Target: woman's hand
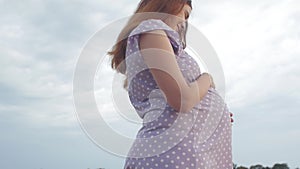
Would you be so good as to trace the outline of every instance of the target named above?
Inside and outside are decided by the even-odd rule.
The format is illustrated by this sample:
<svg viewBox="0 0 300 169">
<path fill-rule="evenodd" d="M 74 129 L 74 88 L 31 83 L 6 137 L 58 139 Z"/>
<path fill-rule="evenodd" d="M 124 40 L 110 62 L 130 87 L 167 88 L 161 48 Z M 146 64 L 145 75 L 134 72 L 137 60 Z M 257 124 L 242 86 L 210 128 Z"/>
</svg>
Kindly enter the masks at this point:
<svg viewBox="0 0 300 169">
<path fill-rule="evenodd" d="M 212 86 L 215 90 L 215 86 L 212 76 L 210 74 L 211 82 L 211 88 Z"/>
<path fill-rule="evenodd" d="M 205 74 L 209 76 L 210 80 L 210 87 L 211 87 L 215 89 L 215 85 L 212 77 L 209 73 L 204 72 L 204 73 L 201 74 Z"/>
</svg>

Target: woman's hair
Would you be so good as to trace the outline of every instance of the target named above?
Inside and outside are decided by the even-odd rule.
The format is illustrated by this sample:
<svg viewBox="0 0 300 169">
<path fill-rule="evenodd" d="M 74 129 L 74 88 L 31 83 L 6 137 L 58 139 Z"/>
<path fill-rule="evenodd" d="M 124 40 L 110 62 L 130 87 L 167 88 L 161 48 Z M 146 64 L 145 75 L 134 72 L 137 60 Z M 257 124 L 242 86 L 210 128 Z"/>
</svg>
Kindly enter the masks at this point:
<svg viewBox="0 0 300 169">
<path fill-rule="evenodd" d="M 132 30 L 137 26 L 143 21 L 149 19 L 159 19 L 163 20 L 172 15 L 177 15 L 183 8 L 186 3 L 192 8 L 191 0 L 141 0 L 138 6 L 133 15 L 122 30 L 117 39 L 117 43 L 113 46 L 112 50 L 107 52 L 107 54 L 112 56 L 111 61 L 111 67 L 117 71 L 125 75 L 126 77 L 126 66 L 125 61 L 126 49 L 128 37 Z M 179 34 L 181 38 L 184 48 L 186 47 L 186 41 L 187 22 L 185 22 L 184 29 Z M 127 83 L 127 76 L 124 82 L 123 87 L 127 90 L 128 81 Z M 167 15 L 162 15 L 163 12 Z M 142 14 L 146 12 L 148 14 Z"/>
</svg>

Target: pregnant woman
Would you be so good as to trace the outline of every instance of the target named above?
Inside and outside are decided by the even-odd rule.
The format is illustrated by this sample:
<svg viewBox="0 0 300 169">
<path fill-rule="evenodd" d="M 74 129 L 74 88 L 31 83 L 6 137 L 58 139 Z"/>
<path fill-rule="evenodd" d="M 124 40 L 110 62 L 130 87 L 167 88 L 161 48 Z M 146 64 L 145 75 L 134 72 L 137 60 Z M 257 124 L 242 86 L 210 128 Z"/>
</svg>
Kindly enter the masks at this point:
<svg viewBox="0 0 300 169">
<path fill-rule="evenodd" d="M 108 54 L 112 56 L 112 67 L 127 76 L 124 85 L 127 90 L 131 102 L 137 113 L 143 120 L 143 125 L 138 132 L 135 140 L 129 151 L 123 169 L 232 169 L 231 122 L 232 113 L 230 113 L 224 101 L 215 88 L 212 77 L 207 73 L 202 73 L 196 61 L 185 51 L 186 41 L 187 21 L 192 9 L 192 2 L 188 0 L 142 0 L 139 4 L 134 16 L 130 19 L 118 37 L 118 42 Z"/>
</svg>

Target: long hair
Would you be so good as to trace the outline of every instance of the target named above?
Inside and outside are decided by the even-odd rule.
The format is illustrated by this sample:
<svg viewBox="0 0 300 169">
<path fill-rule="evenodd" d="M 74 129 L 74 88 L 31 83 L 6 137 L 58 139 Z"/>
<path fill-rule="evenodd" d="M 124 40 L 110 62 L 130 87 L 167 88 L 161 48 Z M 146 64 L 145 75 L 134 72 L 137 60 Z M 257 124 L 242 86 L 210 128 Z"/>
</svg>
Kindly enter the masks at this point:
<svg viewBox="0 0 300 169">
<path fill-rule="evenodd" d="M 111 61 L 111 67 L 120 73 L 124 74 L 126 77 L 126 66 L 125 61 L 126 49 L 128 37 L 132 30 L 137 26 L 143 21 L 149 19 L 158 19 L 165 20 L 169 15 L 162 15 L 158 13 L 163 13 L 173 15 L 177 15 L 183 8 L 186 3 L 192 8 L 191 0 L 141 0 L 138 6 L 133 15 L 129 20 L 118 36 L 117 41 L 113 47 L 112 50 L 107 52 L 107 54 L 112 56 Z M 179 32 L 184 49 L 186 46 L 186 40 L 187 22 L 186 22 L 177 29 L 181 30 Z M 124 82 L 123 87 L 127 90 L 128 81 L 127 83 L 127 76 Z M 147 13 L 147 15 L 142 15 L 143 13 Z"/>
</svg>

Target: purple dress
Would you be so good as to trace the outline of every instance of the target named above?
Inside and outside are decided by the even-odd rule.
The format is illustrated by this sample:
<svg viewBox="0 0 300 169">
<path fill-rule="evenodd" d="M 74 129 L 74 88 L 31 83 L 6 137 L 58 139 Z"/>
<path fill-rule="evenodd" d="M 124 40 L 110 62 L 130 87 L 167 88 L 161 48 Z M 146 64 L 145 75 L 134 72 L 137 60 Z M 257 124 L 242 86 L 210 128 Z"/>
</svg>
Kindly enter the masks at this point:
<svg viewBox="0 0 300 169">
<path fill-rule="evenodd" d="M 127 41 L 126 60 L 128 83 L 128 95 L 133 106 L 138 114 L 143 120 L 143 124 L 137 133 L 136 138 L 127 155 L 125 162 L 124 169 L 222 169 L 233 169 L 231 140 L 232 132 L 229 111 L 225 102 L 215 89 L 209 88 L 208 92 L 200 102 L 193 107 L 193 109 L 186 113 L 179 113 L 168 104 L 163 93 L 159 88 L 154 79 L 149 69 L 144 62 L 139 50 L 139 34 L 145 32 L 158 29 L 162 29 L 166 32 L 174 50 L 175 56 L 179 67 L 187 83 L 195 81 L 201 74 L 200 69 L 197 63 L 189 54 L 184 51 L 177 32 L 170 27 L 161 20 L 157 19 L 149 19 L 140 23 L 130 34 Z"/>
</svg>

